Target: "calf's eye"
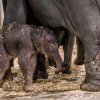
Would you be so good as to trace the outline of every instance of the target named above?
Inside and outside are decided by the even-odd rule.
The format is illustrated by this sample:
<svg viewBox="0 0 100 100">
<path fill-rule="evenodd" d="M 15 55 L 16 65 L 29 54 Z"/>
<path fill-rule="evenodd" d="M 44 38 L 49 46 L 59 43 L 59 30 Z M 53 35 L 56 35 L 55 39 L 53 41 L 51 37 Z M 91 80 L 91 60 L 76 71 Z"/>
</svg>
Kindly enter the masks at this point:
<svg viewBox="0 0 100 100">
<path fill-rule="evenodd" d="M 49 50 L 52 51 L 53 49 L 53 47 L 49 47 Z"/>
</svg>

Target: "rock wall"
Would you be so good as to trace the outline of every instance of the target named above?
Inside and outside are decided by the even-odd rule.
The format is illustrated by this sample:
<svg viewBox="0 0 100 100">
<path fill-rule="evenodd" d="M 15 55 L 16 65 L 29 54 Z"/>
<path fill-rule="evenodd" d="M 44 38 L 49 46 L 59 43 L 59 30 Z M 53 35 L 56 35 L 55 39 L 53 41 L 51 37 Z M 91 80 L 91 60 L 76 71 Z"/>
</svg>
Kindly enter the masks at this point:
<svg viewBox="0 0 100 100">
<path fill-rule="evenodd" d="M 0 30 L 1 30 L 3 23 L 4 18 L 4 14 L 3 7 L 2 0 L 0 0 Z"/>
</svg>

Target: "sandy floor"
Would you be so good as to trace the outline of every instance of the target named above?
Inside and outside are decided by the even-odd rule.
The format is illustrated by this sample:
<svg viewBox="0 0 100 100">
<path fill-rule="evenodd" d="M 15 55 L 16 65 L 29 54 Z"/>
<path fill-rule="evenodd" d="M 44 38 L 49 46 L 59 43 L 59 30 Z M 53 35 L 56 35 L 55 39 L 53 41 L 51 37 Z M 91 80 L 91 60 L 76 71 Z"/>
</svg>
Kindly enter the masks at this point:
<svg viewBox="0 0 100 100">
<path fill-rule="evenodd" d="M 54 73 L 54 69 L 55 68 L 51 67 L 48 69 L 49 77 L 47 80 L 41 80 L 35 81 L 37 82 L 33 84 L 33 88 L 34 88 L 33 92 L 31 92 L 27 93 L 23 91 L 23 84 L 24 82 L 23 77 L 17 63 L 17 60 L 15 60 L 15 67 L 12 69 L 15 74 L 17 73 L 18 74 L 14 76 L 14 80 L 12 81 L 5 81 L 0 89 L 0 100 L 100 100 L 100 92 L 95 92 L 95 93 L 83 91 L 80 90 L 80 85 L 83 81 L 84 80 L 85 72 L 84 65 L 80 66 L 78 66 L 72 65 L 72 74 L 68 75 L 63 75 L 60 73 L 59 75 L 55 75 Z M 76 54 L 76 47 L 74 47 L 73 56 L 73 58 L 72 63 L 75 58 Z M 63 60 L 63 55 L 62 46 L 60 49 L 60 53 Z"/>
</svg>

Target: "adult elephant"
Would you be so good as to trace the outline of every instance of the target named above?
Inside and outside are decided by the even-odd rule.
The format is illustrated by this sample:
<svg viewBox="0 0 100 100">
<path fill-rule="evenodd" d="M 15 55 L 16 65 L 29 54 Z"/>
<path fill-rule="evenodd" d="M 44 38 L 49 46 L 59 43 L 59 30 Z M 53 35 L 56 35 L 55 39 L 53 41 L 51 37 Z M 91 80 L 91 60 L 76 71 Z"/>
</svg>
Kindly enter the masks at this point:
<svg viewBox="0 0 100 100">
<path fill-rule="evenodd" d="M 27 8 L 26 10 L 27 6 L 26 8 L 26 2 L 23 0 L 9 0 L 11 1 L 7 0 L 0 0 L 3 1 L 2 7 L 4 8 L 4 16 L 5 14 L 4 19 L 3 26 L 10 25 L 8 24 L 16 22 L 20 23 L 24 23 L 25 25 L 27 18 Z M 4 78 L 6 78 L 10 80 L 12 79 L 12 74 L 11 69 L 7 69 L 9 70 L 7 71 Z M 13 66 L 13 62 L 12 60 L 10 65 Z"/>
<path fill-rule="evenodd" d="M 65 67 L 65 70 L 62 72 L 65 74 L 70 74 L 71 72 L 72 61 L 72 57 L 73 47 L 75 42 L 75 38 L 76 38 L 76 42 L 77 50 L 77 56 L 74 62 L 75 65 L 80 65 L 84 64 L 84 48 L 83 44 L 78 37 L 75 37 L 76 36 L 74 34 L 70 33 L 71 32 L 65 29 L 61 30 L 63 31 L 59 30 L 59 28 L 57 28 L 55 32 L 55 34 L 57 38 L 59 46 L 62 45 L 63 45 L 64 52 L 64 56 L 63 67 Z"/>
<path fill-rule="evenodd" d="M 72 58 L 72 52 L 74 43 L 75 37 L 74 35 L 70 33 L 70 31 L 62 27 L 58 27 L 56 28 L 52 26 L 47 24 L 43 21 L 42 22 L 42 18 L 40 18 L 40 22 L 36 19 L 38 19 L 34 14 L 34 9 L 32 13 L 32 10 L 30 6 L 29 1 L 30 0 L 25 0 L 27 4 L 28 12 L 28 20 L 29 20 L 28 24 L 30 24 L 31 21 L 31 24 L 41 25 L 42 24 L 46 26 L 50 26 L 48 27 L 51 28 L 53 31 L 54 29 L 54 32 L 57 38 L 59 44 L 60 45 L 58 46 L 63 45 L 64 49 L 64 56 L 63 67 L 65 67 L 65 71 L 64 69 L 63 73 L 68 74 L 72 73 L 71 72 L 71 68 L 72 62 L 71 64 Z M 77 52 L 78 50 L 77 59 L 75 60 L 75 64 L 80 65 L 84 63 L 84 50 L 81 42 L 79 40 L 77 43 L 78 48 Z"/>
<path fill-rule="evenodd" d="M 11 23 L 17 22 L 20 23 L 37 24 L 41 24 L 39 22 L 35 17 L 33 12 L 31 13 L 32 9 L 31 11 L 31 7 L 28 6 L 28 2 L 24 0 L 19 0 L 19 3 L 18 0 L 9 0 L 11 1 L 7 0 L 3 0 L 4 9 L 5 15 L 4 22 L 4 26 L 9 25 Z M 7 71 L 4 78 L 11 79 L 12 79 L 12 76 L 11 69 L 7 69 L 9 70 Z M 13 65 L 13 60 L 11 63 L 12 67 Z M 60 60 L 58 59 L 54 60 L 56 61 Z M 31 19 L 31 14 L 33 17 Z M 58 64 L 62 65 L 60 63 L 60 62 Z M 34 20 L 35 18 L 35 22 Z"/>
<path fill-rule="evenodd" d="M 4 14 L 3 7 L 2 0 L 0 0 L 0 30 L 1 30 L 3 23 L 4 18 Z"/>
<path fill-rule="evenodd" d="M 32 13 L 32 10 L 30 6 L 28 1 L 26 0 L 20 0 L 19 2 L 16 0 L 10 0 L 12 1 L 7 0 L 3 0 L 4 9 L 5 15 L 4 22 L 4 26 L 9 24 L 10 23 L 16 22 L 23 23 L 34 24 L 39 25 L 41 24 L 35 16 L 33 11 Z M 66 37 L 63 42 L 64 48 L 64 61 L 63 65 L 65 68 L 64 74 L 65 73 L 69 74 L 71 72 L 70 67 L 71 69 L 71 59 L 72 51 L 74 40 L 74 36 L 72 34 L 68 34 L 64 35 L 60 32 L 64 30 L 65 32 L 69 33 L 68 30 L 61 28 L 58 30 L 58 29 L 56 30 L 58 31 L 54 33 L 57 35 L 58 41 L 64 40 L 62 39 L 64 38 L 60 38 L 63 37 L 65 38 Z M 81 57 L 77 57 L 80 58 L 76 61 L 80 62 L 81 58 L 80 60 Z M 56 31 L 55 29 L 52 30 L 55 30 Z M 65 45 L 66 44 L 68 45 Z"/>
<path fill-rule="evenodd" d="M 69 30 L 72 34 L 73 33 L 80 39 L 84 46 L 85 54 L 85 63 L 86 73 L 85 80 L 81 86 L 81 89 L 91 91 L 100 91 L 100 1 L 98 0 L 74 0 L 76 1 L 70 0 L 29 0 L 32 7 L 34 11 L 40 20 L 46 25 L 48 25 L 54 27 L 64 27 L 64 28 Z"/>
</svg>

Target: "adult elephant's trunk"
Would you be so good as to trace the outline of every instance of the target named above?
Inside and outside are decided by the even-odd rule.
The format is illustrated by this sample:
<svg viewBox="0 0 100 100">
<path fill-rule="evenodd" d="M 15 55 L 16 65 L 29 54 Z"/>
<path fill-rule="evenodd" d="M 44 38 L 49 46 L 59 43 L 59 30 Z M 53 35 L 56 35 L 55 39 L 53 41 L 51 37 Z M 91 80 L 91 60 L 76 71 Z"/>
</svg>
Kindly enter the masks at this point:
<svg viewBox="0 0 100 100">
<path fill-rule="evenodd" d="M 3 23 L 4 18 L 4 14 L 3 7 L 2 0 L 0 0 L 0 30 L 1 30 Z"/>
</svg>

